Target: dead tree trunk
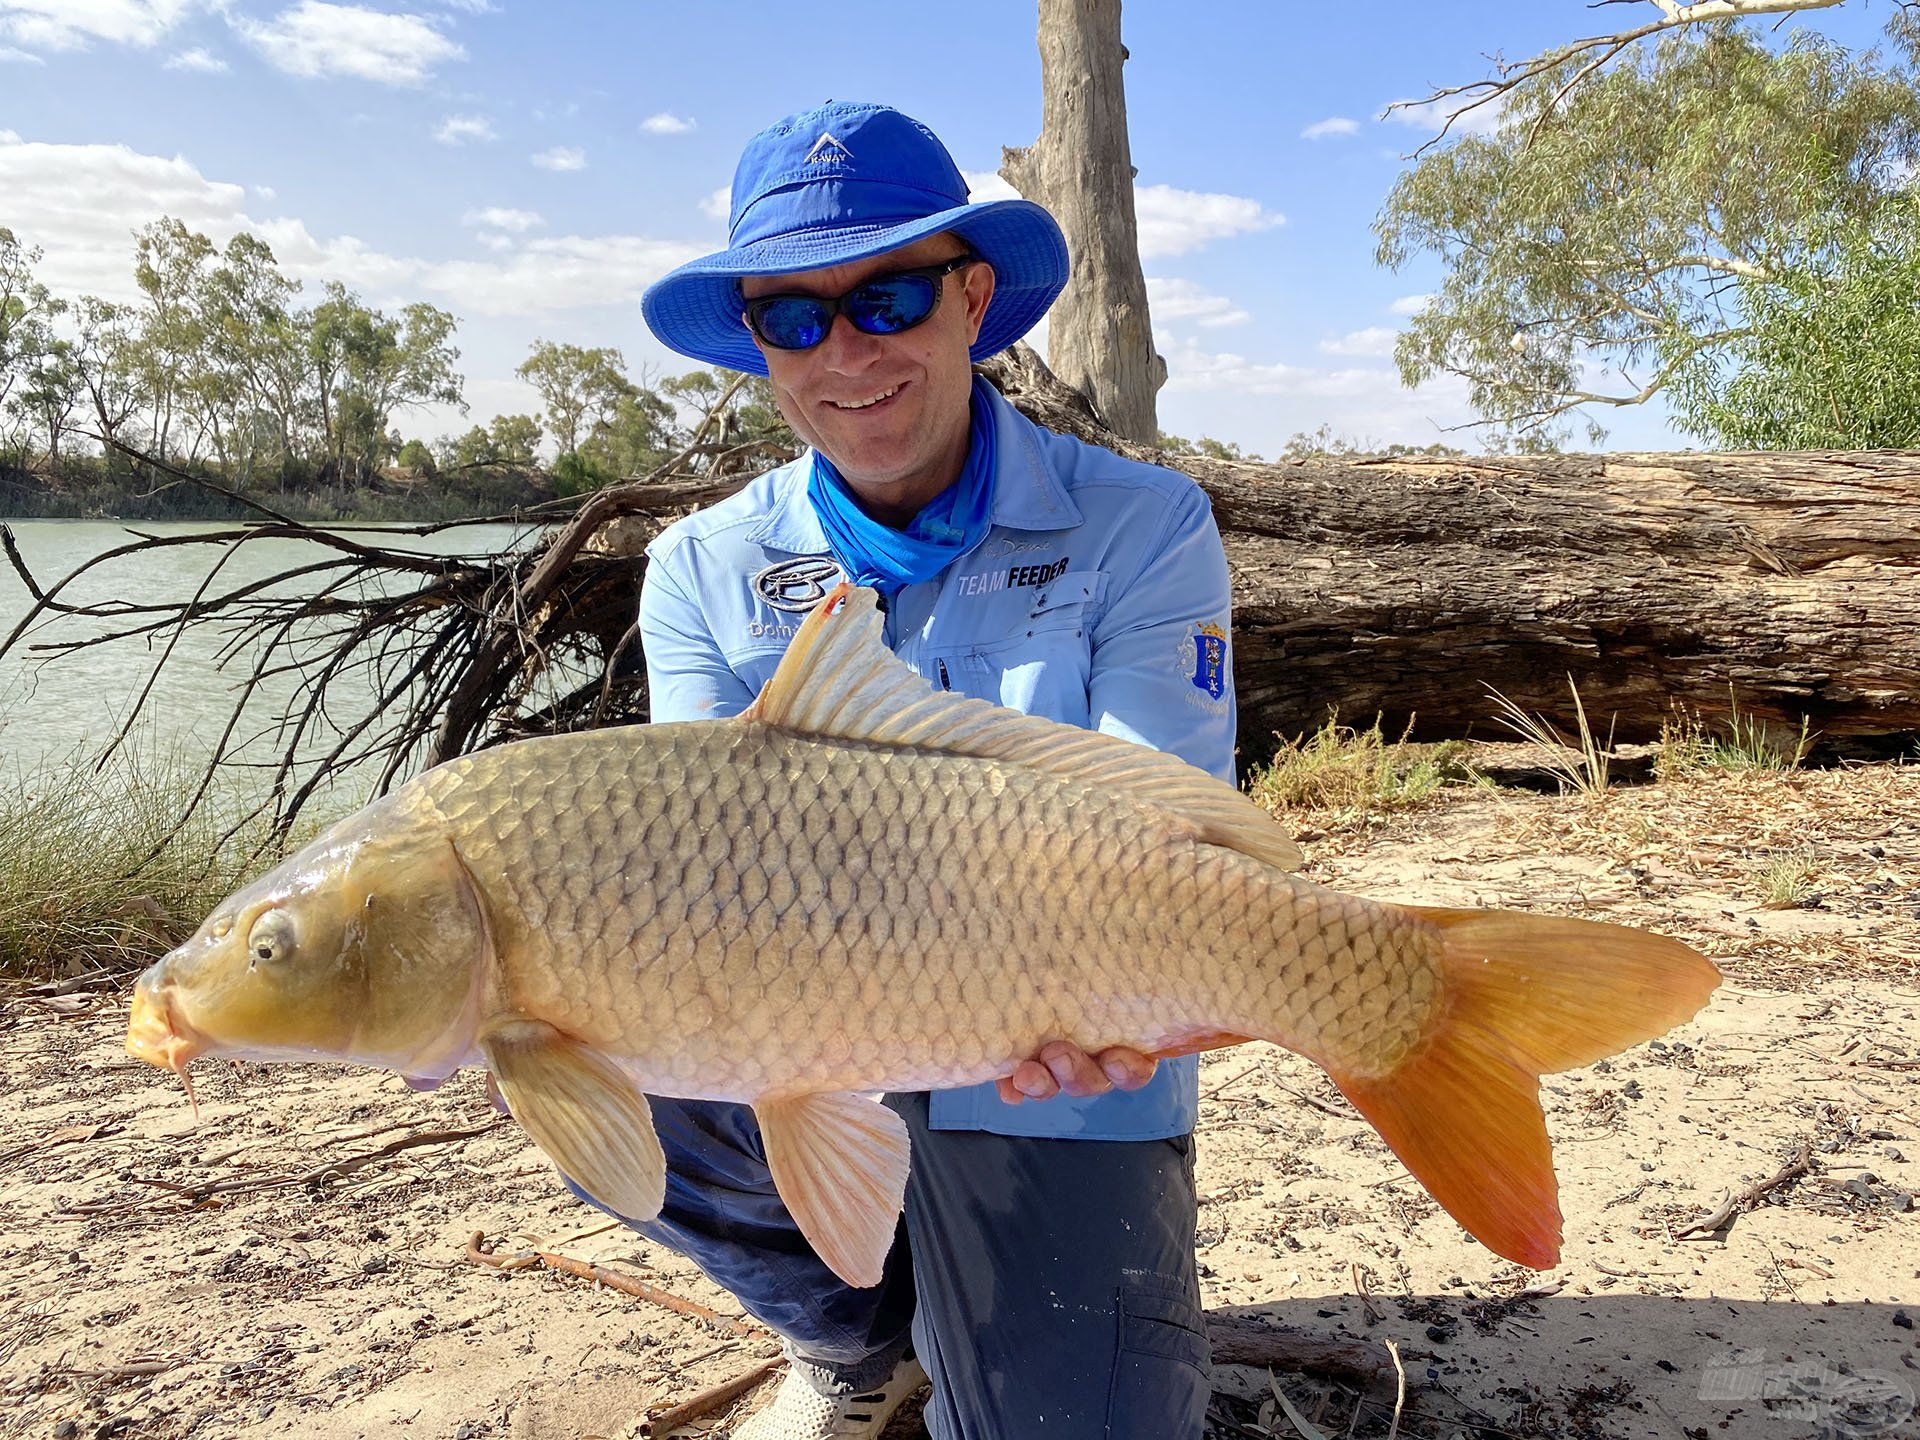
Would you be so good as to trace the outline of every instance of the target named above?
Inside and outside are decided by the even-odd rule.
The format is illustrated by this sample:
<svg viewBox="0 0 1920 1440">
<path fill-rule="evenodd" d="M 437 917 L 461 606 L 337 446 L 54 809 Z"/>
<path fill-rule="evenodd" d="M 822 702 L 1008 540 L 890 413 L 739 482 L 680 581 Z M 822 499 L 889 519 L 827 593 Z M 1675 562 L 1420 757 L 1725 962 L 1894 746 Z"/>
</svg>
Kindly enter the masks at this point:
<svg viewBox="0 0 1920 1440">
<path fill-rule="evenodd" d="M 1797 729 L 1803 717 L 1831 743 L 1920 732 L 1920 452 L 1629 454 L 1312 461 L 1265 465 L 1172 456 L 1102 434 L 1085 405 L 1023 348 L 990 364 L 997 379 L 1039 423 L 1193 475 L 1210 493 L 1234 575 L 1235 664 L 1243 750 L 1259 755 L 1275 733 L 1300 734 L 1337 712 L 1348 723 L 1414 724 L 1416 735 L 1506 737 L 1491 722 L 1490 687 L 1570 728 L 1570 675 L 1601 732 L 1617 716 L 1619 740 L 1653 740 L 1677 703 L 1722 719 L 1736 703 L 1743 714 Z"/>
<path fill-rule="evenodd" d="M 1110 431 L 1148 444 L 1158 439 L 1155 397 L 1167 374 L 1163 359 L 1155 352 L 1140 258 L 1122 73 L 1126 51 L 1121 41 L 1120 0 L 1039 0 L 1038 36 L 1042 62 L 1043 116 L 1041 136 L 1031 148 L 1004 148 L 1001 175 L 1025 197 L 1047 207 L 1060 222 L 1073 262 L 1072 280 L 1050 312 L 1048 349 L 1053 371 L 1089 398 Z"/>
</svg>

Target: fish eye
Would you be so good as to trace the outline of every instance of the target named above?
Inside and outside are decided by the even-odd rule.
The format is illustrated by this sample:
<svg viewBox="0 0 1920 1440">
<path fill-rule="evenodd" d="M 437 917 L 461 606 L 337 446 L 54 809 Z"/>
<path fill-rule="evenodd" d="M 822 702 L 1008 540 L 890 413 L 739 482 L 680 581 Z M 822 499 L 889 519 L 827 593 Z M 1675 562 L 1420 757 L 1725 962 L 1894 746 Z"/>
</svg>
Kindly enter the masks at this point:
<svg viewBox="0 0 1920 1440">
<path fill-rule="evenodd" d="M 261 915 L 254 923 L 249 933 L 247 944 L 251 963 L 270 963 L 287 959 L 293 954 L 295 946 L 295 933 L 291 917 L 283 910 L 269 910 Z"/>
</svg>

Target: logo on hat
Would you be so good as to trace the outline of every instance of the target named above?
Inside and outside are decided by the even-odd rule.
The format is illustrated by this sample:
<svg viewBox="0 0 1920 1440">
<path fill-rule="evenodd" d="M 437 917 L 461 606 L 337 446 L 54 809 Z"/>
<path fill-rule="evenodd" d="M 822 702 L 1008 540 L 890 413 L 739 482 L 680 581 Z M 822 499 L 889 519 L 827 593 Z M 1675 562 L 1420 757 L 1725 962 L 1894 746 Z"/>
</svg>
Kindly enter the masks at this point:
<svg viewBox="0 0 1920 1440">
<path fill-rule="evenodd" d="M 830 131 L 823 131 L 804 158 L 804 162 L 809 164 L 836 159 L 852 160 L 853 156 L 848 147 Z"/>
</svg>

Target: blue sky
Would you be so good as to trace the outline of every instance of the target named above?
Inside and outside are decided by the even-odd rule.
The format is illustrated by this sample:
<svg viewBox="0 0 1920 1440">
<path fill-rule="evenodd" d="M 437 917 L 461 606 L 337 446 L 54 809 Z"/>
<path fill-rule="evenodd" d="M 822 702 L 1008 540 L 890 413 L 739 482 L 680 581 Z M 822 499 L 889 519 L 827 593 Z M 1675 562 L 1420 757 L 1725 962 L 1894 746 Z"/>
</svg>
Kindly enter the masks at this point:
<svg viewBox="0 0 1920 1440">
<path fill-rule="evenodd" d="M 973 6 L 732 0 L 593 4 L 577 0 L 0 0 L 0 222 L 47 252 L 39 274 L 60 293 L 129 294 L 133 228 L 166 212 L 222 241 L 252 228 L 309 287 L 337 277 L 378 306 L 425 298 L 457 314 L 472 420 L 538 405 L 512 373 L 536 337 L 621 348 L 633 373 L 687 368 L 647 334 L 635 303 L 646 283 L 677 262 L 724 244 L 723 192 L 743 141 L 770 120 L 830 97 L 891 102 L 929 123 L 987 189 L 1002 145 L 1030 143 L 1041 121 L 1032 0 L 978 0 Z M 1134 0 L 1125 9 L 1127 99 L 1155 321 L 1171 375 L 1159 407 L 1165 430 L 1225 438 L 1266 453 L 1323 422 L 1350 436 L 1425 444 L 1470 417 L 1457 386 L 1403 390 L 1388 359 L 1393 332 L 1438 274 L 1376 268 L 1370 224 L 1405 157 L 1433 127 L 1378 119 L 1387 103 L 1485 74 L 1487 52 L 1515 55 L 1655 14 L 1651 5 L 1594 11 L 1578 0 L 1354 0 L 1332 5 Z M 1861 46 L 1873 41 L 1889 4 L 1859 0 L 1797 21 Z M 1683 443 L 1653 408 L 1607 414 L 1610 448 L 1669 448 Z M 430 436 L 472 422 L 440 410 L 401 417 L 403 432 Z"/>
</svg>

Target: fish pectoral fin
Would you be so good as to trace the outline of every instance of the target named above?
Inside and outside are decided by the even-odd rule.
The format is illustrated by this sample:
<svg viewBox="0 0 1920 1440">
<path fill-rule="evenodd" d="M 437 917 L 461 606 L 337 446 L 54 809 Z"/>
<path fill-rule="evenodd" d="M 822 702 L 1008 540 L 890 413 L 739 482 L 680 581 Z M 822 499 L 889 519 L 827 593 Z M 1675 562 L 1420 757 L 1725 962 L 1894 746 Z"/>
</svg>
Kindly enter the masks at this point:
<svg viewBox="0 0 1920 1440">
<path fill-rule="evenodd" d="M 479 1041 L 513 1117 L 547 1156 L 596 1201 L 627 1220 L 650 1220 L 658 1214 L 664 1201 L 666 1163 L 646 1099 L 622 1069 L 600 1053 L 539 1020 L 515 1019 L 487 1025 Z"/>
<path fill-rule="evenodd" d="M 754 1104 L 773 1178 L 786 1207 L 818 1255 L 837 1276 L 856 1288 L 878 1285 L 903 1204 L 909 1161 L 909 1139 L 905 1123 L 891 1110 L 867 1096 L 835 1091 Z"/>
</svg>

